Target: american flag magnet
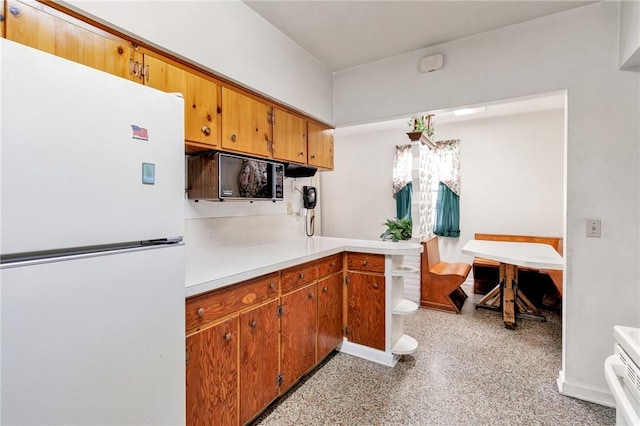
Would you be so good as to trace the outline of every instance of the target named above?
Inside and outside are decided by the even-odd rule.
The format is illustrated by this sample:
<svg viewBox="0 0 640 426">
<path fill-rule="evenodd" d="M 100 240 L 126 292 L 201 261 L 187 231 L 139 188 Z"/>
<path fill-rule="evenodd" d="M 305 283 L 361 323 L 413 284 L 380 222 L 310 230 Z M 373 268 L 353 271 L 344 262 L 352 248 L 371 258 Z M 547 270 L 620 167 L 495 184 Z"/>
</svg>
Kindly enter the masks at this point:
<svg viewBox="0 0 640 426">
<path fill-rule="evenodd" d="M 131 125 L 132 131 L 132 138 L 135 139 L 147 141 L 148 139 L 148 132 L 146 128 L 143 128 L 133 124 Z"/>
</svg>

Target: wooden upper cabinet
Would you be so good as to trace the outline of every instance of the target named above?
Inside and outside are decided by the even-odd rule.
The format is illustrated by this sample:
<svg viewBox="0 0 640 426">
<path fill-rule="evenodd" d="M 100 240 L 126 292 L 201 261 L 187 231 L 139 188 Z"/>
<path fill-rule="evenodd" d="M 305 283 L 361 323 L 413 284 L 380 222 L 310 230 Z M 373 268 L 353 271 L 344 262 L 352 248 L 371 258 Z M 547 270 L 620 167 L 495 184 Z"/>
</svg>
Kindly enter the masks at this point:
<svg viewBox="0 0 640 426">
<path fill-rule="evenodd" d="M 333 170 L 334 149 L 333 130 L 327 127 L 324 127 L 310 121 L 308 123 L 308 164 L 310 165 L 329 170 Z"/>
<path fill-rule="evenodd" d="M 4 0 L 0 0 L 0 37 L 5 37 L 5 2 Z"/>
<path fill-rule="evenodd" d="M 6 38 L 13 41 L 47 52 L 66 59 L 128 79 L 134 79 L 131 69 L 131 65 L 135 60 L 136 52 L 131 43 L 101 30 L 62 14 L 42 4 L 33 2 L 28 3 L 12 0 L 7 3 L 8 14 L 5 18 Z"/>
<path fill-rule="evenodd" d="M 307 138 L 306 134 L 307 128 L 307 123 L 304 119 L 278 108 L 273 108 L 273 158 L 288 161 L 305 164 L 307 159 Z"/>
<path fill-rule="evenodd" d="M 219 98 L 218 93 L 220 88 L 216 83 L 192 72 L 169 63 L 145 52 L 144 59 L 144 84 L 162 91 L 183 93 L 185 109 L 185 140 L 188 145 L 204 148 L 219 147 L 220 133 L 220 120 L 218 102 Z"/>
<path fill-rule="evenodd" d="M 271 120 L 272 108 L 264 103 L 230 89 L 222 87 L 222 136 L 221 145 L 223 150 L 235 151 L 263 157 L 271 157 Z"/>
</svg>

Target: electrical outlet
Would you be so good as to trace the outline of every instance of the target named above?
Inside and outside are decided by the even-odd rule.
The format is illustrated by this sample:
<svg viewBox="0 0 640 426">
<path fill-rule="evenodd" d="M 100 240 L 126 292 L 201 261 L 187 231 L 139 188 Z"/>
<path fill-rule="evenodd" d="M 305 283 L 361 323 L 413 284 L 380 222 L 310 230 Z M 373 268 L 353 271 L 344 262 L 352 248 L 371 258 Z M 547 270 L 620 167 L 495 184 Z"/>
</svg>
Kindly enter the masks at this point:
<svg viewBox="0 0 640 426">
<path fill-rule="evenodd" d="M 599 219 L 587 219 L 586 224 L 586 235 L 587 237 L 591 237 L 600 238 L 601 236 L 601 220 Z"/>
<path fill-rule="evenodd" d="M 287 214 L 289 215 L 293 215 L 293 207 L 292 202 L 288 202 L 287 205 Z"/>
</svg>

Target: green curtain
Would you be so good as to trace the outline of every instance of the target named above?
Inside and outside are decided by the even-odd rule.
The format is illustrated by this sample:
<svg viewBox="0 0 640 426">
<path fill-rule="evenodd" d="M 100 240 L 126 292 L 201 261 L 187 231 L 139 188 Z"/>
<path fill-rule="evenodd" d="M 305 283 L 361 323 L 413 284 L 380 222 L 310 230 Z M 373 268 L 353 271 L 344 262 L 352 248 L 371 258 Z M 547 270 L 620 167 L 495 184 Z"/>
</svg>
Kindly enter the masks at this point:
<svg viewBox="0 0 640 426">
<path fill-rule="evenodd" d="M 398 192 L 395 195 L 396 199 L 397 217 L 399 219 L 406 218 L 411 219 L 411 213 L 412 191 L 412 184 L 413 183 L 409 182 Z"/>
<path fill-rule="evenodd" d="M 439 185 L 436 206 L 434 233 L 439 236 L 450 237 L 458 237 L 460 234 L 459 223 L 460 219 L 459 206 L 459 196 L 452 191 L 449 187 L 440 181 Z"/>
</svg>

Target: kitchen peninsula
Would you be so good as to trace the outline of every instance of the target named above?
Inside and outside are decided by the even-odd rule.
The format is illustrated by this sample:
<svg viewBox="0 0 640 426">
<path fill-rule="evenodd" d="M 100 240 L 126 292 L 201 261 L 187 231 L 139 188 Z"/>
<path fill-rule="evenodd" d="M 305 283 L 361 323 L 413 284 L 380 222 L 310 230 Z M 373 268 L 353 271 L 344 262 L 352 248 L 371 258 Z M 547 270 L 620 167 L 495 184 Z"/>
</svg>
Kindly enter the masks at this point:
<svg viewBox="0 0 640 426">
<path fill-rule="evenodd" d="M 223 424 L 244 424 L 252 419 L 335 349 L 392 367 L 402 355 L 414 352 L 418 348 L 415 339 L 403 333 L 403 317 L 418 310 L 418 304 L 403 298 L 403 277 L 420 271 L 403 265 L 404 255 L 417 255 L 423 250 L 420 244 L 313 237 L 207 252 L 187 257 L 186 290 L 187 423 L 194 424 L 211 419 Z"/>
</svg>

